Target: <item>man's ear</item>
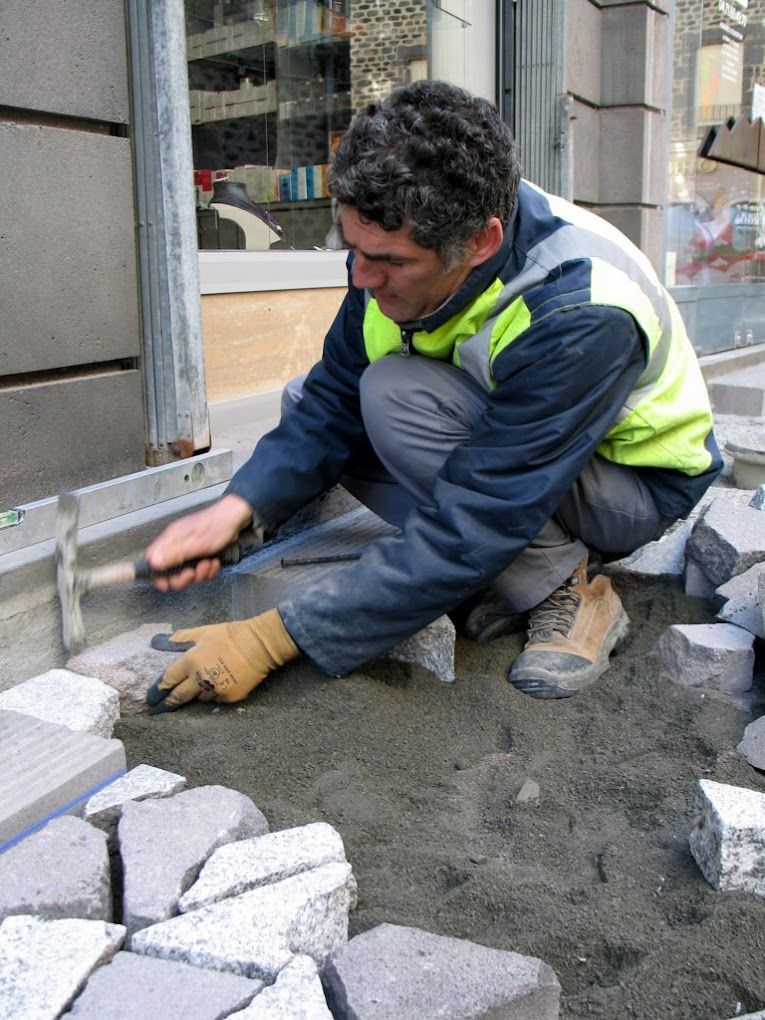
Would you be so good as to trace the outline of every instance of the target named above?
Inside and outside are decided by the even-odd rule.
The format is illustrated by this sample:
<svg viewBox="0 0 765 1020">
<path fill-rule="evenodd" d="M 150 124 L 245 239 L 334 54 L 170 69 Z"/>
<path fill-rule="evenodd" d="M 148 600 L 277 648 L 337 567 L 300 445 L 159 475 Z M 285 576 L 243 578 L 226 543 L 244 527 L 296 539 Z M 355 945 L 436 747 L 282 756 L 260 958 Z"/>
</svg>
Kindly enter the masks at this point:
<svg viewBox="0 0 765 1020">
<path fill-rule="evenodd" d="M 501 220 L 496 217 L 492 217 L 485 228 L 476 235 L 471 243 L 471 252 L 470 263 L 471 267 L 476 267 L 489 259 L 498 251 L 503 239 L 504 232 Z"/>
</svg>

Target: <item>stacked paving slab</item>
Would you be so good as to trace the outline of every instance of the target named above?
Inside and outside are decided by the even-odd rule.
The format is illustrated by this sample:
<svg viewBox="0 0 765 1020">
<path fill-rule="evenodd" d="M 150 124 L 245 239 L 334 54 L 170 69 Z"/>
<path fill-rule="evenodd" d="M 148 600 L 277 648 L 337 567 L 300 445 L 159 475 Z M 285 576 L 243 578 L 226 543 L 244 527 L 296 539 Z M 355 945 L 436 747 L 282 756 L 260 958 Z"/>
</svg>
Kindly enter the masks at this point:
<svg viewBox="0 0 765 1020">
<path fill-rule="evenodd" d="M 686 594 L 712 601 L 719 623 L 698 625 L 672 625 L 662 634 L 649 654 L 649 662 L 658 674 L 676 683 L 697 689 L 700 697 L 726 698 L 753 711 L 763 707 L 753 689 L 756 640 L 765 638 L 765 486 L 752 490 L 715 488 L 689 521 L 682 522 L 661 539 L 640 550 L 618 565 L 618 569 L 644 575 L 682 577 Z M 757 791 L 701 779 L 696 790 L 693 827 L 689 839 L 690 851 L 707 880 L 717 889 L 747 892 L 765 897 L 765 796 Z M 754 769 L 765 770 L 765 715 L 760 714 L 745 730 L 737 749 Z"/>
<path fill-rule="evenodd" d="M 64 1014 L 84 1020 L 146 1020 L 212 1020 L 223 1017 L 282 1020 L 342 1020 L 348 1018 L 420 1020 L 426 1007 L 443 1018 L 527 1017 L 531 1020 L 552 1020 L 559 1015 L 560 984 L 551 968 L 541 960 L 412 929 L 385 924 L 348 941 L 348 917 L 356 902 L 356 883 L 339 834 L 325 822 L 274 832 L 251 798 L 219 785 L 186 789 L 185 777 L 144 764 L 126 772 L 122 745 L 110 736 L 118 715 L 119 695 L 99 680 L 59 669 L 16 686 L 1 714 L 15 739 L 52 727 L 54 737 L 70 734 L 82 754 L 82 773 L 69 766 L 65 794 L 55 767 L 46 795 L 6 811 L 4 852 L 0 853 L 0 1020 L 54 1020 Z M 107 747 L 122 766 L 105 782 L 93 784 L 90 740 Z M 112 661 L 107 673 L 123 691 L 123 702 L 135 710 L 136 662 L 131 658 L 129 684 Z"/>
</svg>

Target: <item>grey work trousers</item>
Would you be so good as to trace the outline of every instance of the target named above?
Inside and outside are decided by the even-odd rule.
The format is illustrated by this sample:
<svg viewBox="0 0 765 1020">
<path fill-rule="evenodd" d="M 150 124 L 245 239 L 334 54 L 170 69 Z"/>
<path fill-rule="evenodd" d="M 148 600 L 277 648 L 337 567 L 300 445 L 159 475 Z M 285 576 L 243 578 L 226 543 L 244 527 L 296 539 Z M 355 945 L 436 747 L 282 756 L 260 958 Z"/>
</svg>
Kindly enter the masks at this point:
<svg viewBox="0 0 765 1020">
<path fill-rule="evenodd" d="M 371 364 L 362 374 L 360 386 L 361 411 L 367 435 L 376 457 L 351 465 L 341 484 L 379 516 L 400 527 L 413 506 L 431 503 L 435 476 L 453 449 L 467 440 L 489 401 L 485 390 L 466 373 L 450 364 L 419 356 L 405 358 L 395 353 Z M 647 486 L 634 470 L 606 460 L 595 454 L 563 499 L 557 510 L 523 552 L 493 580 L 492 586 L 513 611 L 521 612 L 536 606 L 570 576 L 589 548 L 596 550 L 608 560 L 624 555 L 659 537 L 672 521 L 660 515 Z M 289 381 L 282 396 L 283 415 L 300 400 L 304 375 Z"/>
</svg>

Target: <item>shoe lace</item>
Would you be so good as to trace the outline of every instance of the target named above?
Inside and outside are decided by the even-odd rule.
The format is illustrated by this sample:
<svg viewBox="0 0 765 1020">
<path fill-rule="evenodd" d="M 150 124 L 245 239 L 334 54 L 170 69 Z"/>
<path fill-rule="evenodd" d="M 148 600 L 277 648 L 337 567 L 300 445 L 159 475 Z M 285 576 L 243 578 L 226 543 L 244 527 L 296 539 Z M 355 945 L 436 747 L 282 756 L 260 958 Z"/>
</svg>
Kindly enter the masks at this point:
<svg viewBox="0 0 765 1020">
<path fill-rule="evenodd" d="M 530 613 L 528 637 L 529 641 L 550 641 L 556 632 L 565 637 L 569 634 L 574 622 L 580 599 L 579 595 L 575 593 L 568 587 L 561 587 L 552 593 Z"/>
</svg>

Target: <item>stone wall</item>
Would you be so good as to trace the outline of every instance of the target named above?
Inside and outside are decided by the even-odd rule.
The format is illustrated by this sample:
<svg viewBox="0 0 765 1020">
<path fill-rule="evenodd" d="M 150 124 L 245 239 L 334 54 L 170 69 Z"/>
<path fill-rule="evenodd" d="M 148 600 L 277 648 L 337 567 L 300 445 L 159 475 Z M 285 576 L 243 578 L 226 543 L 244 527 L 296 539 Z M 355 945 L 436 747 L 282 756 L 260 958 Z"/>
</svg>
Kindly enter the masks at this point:
<svg viewBox="0 0 765 1020">
<path fill-rule="evenodd" d="M 355 112 L 368 103 L 385 98 L 394 86 L 408 81 L 408 61 L 423 50 L 427 42 L 427 0 L 388 0 L 383 5 L 376 0 L 353 0 L 352 11 L 351 79 L 352 107 Z"/>
</svg>

